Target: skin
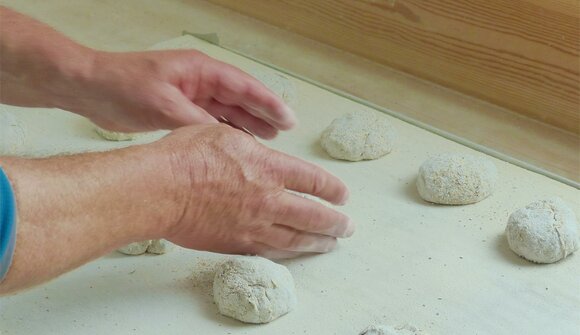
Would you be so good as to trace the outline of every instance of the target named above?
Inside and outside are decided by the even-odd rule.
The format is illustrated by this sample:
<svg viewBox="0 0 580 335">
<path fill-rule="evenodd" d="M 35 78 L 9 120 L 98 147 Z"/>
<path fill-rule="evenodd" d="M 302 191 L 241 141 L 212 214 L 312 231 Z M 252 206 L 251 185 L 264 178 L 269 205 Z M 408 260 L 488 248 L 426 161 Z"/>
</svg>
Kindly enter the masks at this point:
<svg viewBox="0 0 580 335">
<path fill-rule="evenodd" d="M 238 127 L 265 138 L 272 138 L 279 130 L 290 129 L 297 120 L 280 99 L 253 78 L 234 68 L 195 51 L 176 51 L 129 53 L 105 53 L 83 47 L 38 22 L 0 6 L 0 68 L 1 102 L 21 106 L 62 108 L 87 117 L 102 127 L 119 131 L 142 131 L 156 129 L 177 129 L 157 142 L 114 151 L 37 159 L 0 157 L 0 165 L 8 175 L 16 196 L 18 222 L 16 248 L 11 268 L 0 285 L 0 294 L 10 294 L 45 282 L 131 242 L 143 240 L 164 238 L 186 248 L 224 253 L 256 254 L 271 258 L 289 258 L 305 253 L 330 252 L 339 238 L 351 236 L 355 227 L 347 216 L 322 204 L 289 192 L 310 194 L 335 204 L 345 204 L 349 190 L 339 179 L 319 167 L 265 147 Z M 225 117 L 233 127 L 217 123 L 217 117 Z"/>
</svg>

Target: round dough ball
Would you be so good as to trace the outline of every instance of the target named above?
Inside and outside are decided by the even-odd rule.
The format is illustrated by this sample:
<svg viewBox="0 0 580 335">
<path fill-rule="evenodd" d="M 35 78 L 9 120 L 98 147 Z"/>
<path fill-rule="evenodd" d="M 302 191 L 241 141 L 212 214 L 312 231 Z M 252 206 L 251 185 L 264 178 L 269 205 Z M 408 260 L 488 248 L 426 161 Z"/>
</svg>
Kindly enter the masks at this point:
<svg viewBox="0 0 580 335">
<path fill-rule="evenodd" d="M 287 77 L 281 74 L 271 71 L 266 71 L 257 69 L 250 71 L 251 75 L 261 82 L 278 96 L 281 97 L 286 104 L 292 104 L 296 99 L 296 88 L 293 82 Z"/>
<path fill-rule="evenodd" d="M 424 162 L 419 170 L 417 181 L 417 188 L 420 195 L 424 200 L 435 203 L 453 205 L 462 205 L 475 203 L 484 199 L 493 193 L 498 179 L 498 174 L 496 166 L 487 158 L 473 155 L 456 153 L 445 153 L 433 157 Z"/>
<path fill-rule="evenodd" d="M 551 263 L 556 262 L 568 256 L 578 249 L 579 243 L 578 224 L 574 213 L 561 198 L 550 198 L 550 199 L 535 201 L 511 214 L 506 227 L 506 233 L 509 245 L 512 251 L 526 259 L 538 263 Z"/>
<path fill-rule="evenodd" d="M 342 160 L 355 161 L 376 159 L 385 155 L 392 151 L 396 135 L 395 130 L 386 117 L 370 112 L 359 112 L 350 114 L 336 119 L 323 131 L 320 142 L 322 147 L 331 157 Z"/>
<path fill-rule="evenodd" d="M 26 138 L 26 134 L 25 129 L 21 121 L 14 115 L 12 113 L 0 111 L 0 155 L 17 155 L 19 151 L 23 146 Z"/>
<path fill-rule="evenodd" d="M 143 241 L 131 243 L 117 250 L 118 251 L 124 254 L 131 255 L 140 255 L 146 252 L 151 243 L 151 240 L 146 240 L 144 241 Z"/>
<path fill-rule="evenodd" d="M 174 245 L 170 242 L 166 240 L 162 239 L 157 239 L 159 240 L 151 240 L 151 241 L 150 245 L 146 248 L 148 253 L 157 254 L 164 254 L 172 250 Z"/>
<path fill-rule="evenodd" d="M 214 280 L 213 286 L 214 300 L 221 314 L 249 323 L 268 323 L 293 310 L 297 304 L 294 281 L 292 276 L 287 268 L 263 258 L 250 256 L 239 256 L 231 258 L 218 267 Z"/>
<path fill-rule="evenodd" d="M 133 140 L 141 136 L 143 134 L 139 133 L 125 133 L 106 130 L 95 125 L 95 132 L 103 138 L 110 141 L 128 141 Z"/>
<path fill-rule="evenodd" d="M 386 325 L 371 325 L 361 332 L 359 335 L 428 335 L 427 333 L 415 327 L 410 325 L 406 325 L 394 327 Z"/>
</svg>

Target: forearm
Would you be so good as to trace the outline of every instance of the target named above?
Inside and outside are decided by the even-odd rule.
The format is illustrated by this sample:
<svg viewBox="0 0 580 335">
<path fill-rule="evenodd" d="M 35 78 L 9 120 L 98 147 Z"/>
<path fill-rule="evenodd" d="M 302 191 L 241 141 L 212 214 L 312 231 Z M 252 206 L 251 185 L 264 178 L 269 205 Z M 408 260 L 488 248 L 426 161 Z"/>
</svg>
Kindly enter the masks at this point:
<svg viewBox="0 0 580 335">
<path fill-rule="evenodd" d="M 78 93 L 78 84 L 83 82 L 90 74 L 94 55 L 93 50 L 82 46 L 64 36 L 47 25 L 0 5 L 0 85 L 2 89 L 0 95 L 0 102 L 8 104 L 31 107 L 60 107 L 67 98 Z"/>
<path fill-rule="evenodd" d="M 0 158 L 0 163 L 8 176 L 15 193 L 17 208 L 17 233 L 16 246 L 12 265 L 5 279 L 0 285 L 0 294 L 12 293 L 42 283 L 130 242 L 163 237 L 166 226 L 178 214 L 171 210 L 178 202 L 169 190 L 159 189 L 160 185 L 170 185 L 158 180 L 144 180 L 145 176 L 161 175 L 153 172 L 160 167 L 154 161 L 143 159 L 145 146 L 111 152 L 35 160 Z"/>
</svg>

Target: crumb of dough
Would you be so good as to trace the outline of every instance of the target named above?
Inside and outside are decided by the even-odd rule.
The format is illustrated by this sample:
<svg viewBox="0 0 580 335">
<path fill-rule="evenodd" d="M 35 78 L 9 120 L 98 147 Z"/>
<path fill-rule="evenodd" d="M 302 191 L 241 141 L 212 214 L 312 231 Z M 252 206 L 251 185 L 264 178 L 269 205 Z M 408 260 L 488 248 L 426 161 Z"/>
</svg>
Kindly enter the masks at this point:
<svg viewBox="0 0 580 335">
<path fill-rule="evenodd" d="M 144 254 L 147 250 L 151 243 L 151 240 L 144 240 L 146 241 L 134 242 L 116 250 L 120 252 L 127 255 L 139 255 Z"/>
<path fill-rule="evenodd" d="M 95 125 L 95 132 L 103 138 L 109 141 L 130 141 L 138 138 L 143 135 L 141 134 L 143 133 L 128 133 L 118 132 L 106 130 Z"/>
<path fill-rule="evenodd" d="M 427 333 L 411 325 L 405 325 L 393 327 L 388 325 L 371 325 L 359 333 L 359 335 L 428 335 Z"/>
<path fill-rule="evenodd" d="M 147 249 L 147 253 L 158 254 L 164 254 L 170 251 L 174 248 L 174 245 L 170 242 L 166 240 L 162 239 L 158 239 L 156 240 L 151 240 L 151 242 Z"/>
</svg>

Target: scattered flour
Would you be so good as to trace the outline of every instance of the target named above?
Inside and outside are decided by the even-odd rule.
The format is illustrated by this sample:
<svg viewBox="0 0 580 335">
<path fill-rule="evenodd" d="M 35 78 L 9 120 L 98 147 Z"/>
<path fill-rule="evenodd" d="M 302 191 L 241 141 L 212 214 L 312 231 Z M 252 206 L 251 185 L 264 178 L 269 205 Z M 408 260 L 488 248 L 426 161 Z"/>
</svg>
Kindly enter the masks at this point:
<svg viewBox="0 0 580 335">
<path fill-rule="evenodd" d="M 26 136 L 26 131 L 21 121 L 14 115 L 12 113 L 0 111 L 0 155 L 18 155 L 25 142 Z"/>
<path fill-rule="evenodd" d="M 579 245 L 578 223 L 574 213 L 561 198 L 551 198 L 544 200 L 535 201 L 511 214 L 506 227 L 506 232 L 509 245 L 512 251 L 526 259 L 538 263 L 554 263 L 568 256 L 578 249 Z"/>
<path fill-rule="evenodd" d="M 484 199 L 493 193 L 497 182 L 498 176 L 497 168 L 489 159 L 482 157 L 467 154 L 451 153 L 445 153 L 433 157 L 424 162 L 419 170 L 417 181 L 417 188 L 420 195 L 424 200 L 435 203 L 453 205 L 464 205 L 478 202 Z"/>
<path fill-rule="evenodd" d="M 371 325 L 361 332 L 360 331 L 359 335 L 428 335 L 427 333 L 415 327 L 410 325 L 406 325 L 394 327 L 386 325 Z"/>
<path fill-rule="evenodd" d="M 249 323 L 268 323 L 293 310 L 297 304 L 294 281 L 291 274 L 286 267 L 260 257 L 250 256 L 237 256 L 229 259 L 219 266 L 216 272 L 213 285 L 214 300 L 221 314 Z"/>
<path fill-rule="evenodd" d="M 333 158 L 351 161 L 355 161 L 376 159 L 385 155 L 392 151 L 394 142 L 396 138 L 395 130 L 386 117 L 370 112 L 356 112 L 336 119 L 323 131 L 320 141 L 322 148 Z"/>
</svg>

